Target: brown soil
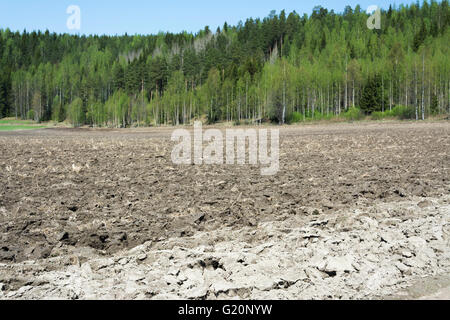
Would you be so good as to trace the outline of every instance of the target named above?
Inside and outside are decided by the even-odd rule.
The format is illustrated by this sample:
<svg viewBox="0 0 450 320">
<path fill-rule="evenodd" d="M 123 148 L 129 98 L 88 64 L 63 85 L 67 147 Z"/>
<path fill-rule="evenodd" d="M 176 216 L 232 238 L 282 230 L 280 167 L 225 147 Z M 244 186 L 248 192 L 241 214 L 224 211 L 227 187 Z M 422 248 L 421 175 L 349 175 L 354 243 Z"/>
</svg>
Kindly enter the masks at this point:
<svg viewBox="0 0 450 320">
<path fill-rule="evenodd" d="M 383 123 L 343 124 L 285 127 L 281 128 L 279 174 L 269 177 L 261 176 L 259 168 L 254 166 L 177 166 L 171 163 L 171 153 L 173 144 L 170 140 L 171 128 L 151 129 L 100 130 L 88 129 L 45 129 L 32 131 L 0 132 L 0 263 L 8 264 L 60 256 L 76 248 L 93 248 L 98 254 L 107 256 L 151 241 L 157 243 L 172 238 L 188 238 L 198 233 L 230 228 L 235 231 L 245 227 L 257 229 L 261 223 L 283 221 L 293 216 L 325 215 L 352 208 L 370 208 L 375 203 L 391 203 L 412 198 L 421 198 L 425 207 L 427 198 L 439 198 L 450 193 L 450 122 L 431 123 Z M 402 211 L 397 214 L 399 219 L 415 213 Z M 263 240 L 249 237 L 246 241 L 250 243 Z"/>
</svg>

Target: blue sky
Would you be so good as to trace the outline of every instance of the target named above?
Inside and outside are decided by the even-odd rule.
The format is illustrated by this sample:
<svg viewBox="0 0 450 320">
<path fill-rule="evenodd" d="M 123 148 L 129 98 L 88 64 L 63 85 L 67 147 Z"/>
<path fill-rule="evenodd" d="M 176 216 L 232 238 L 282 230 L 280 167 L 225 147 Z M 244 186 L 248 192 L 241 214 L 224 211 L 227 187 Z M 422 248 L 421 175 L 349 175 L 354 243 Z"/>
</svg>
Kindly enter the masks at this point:
<svg viewBox="0 0 450 320">
<path fill-rule="evenodd" d="M 0 29 L 9 28 L 13 31 L 47 30 L 60 33 L 74 33 L 66 28 L 66 22 L 69 16 L 66 12 L 68 5 L 78 5 L 81 9 L 81 30 L 76 33 L 87 34 L 106 34 L 111 35 L 128 33 L 129 34 L 154 34 L 160 31 L 180 32 L 184 30 L 195 33 L 208 24 L 214 32 L 218 26 L 222 26 L 225 21 L 233 25 L 250 17 L 254 18 L 267 16 L 272 9 L 278 12 L 285 8 L 287 12 L 295 11 L 301 14 L 305 13 L 310 14 L 314 6 L 319 5 L 337 12 L 342 12 L 346 5 L 354 6 L 359 3 L 365 11 L 370 5 L 377 5 L 387 10 L 390 4 L 395 4 L 395 0 L 361 0 L 357 1 L 347 0 L 307 0 L 225 0 L 219 1 L 207 0 L 130 0 L 126 1 L 106 0 L 0 0 Z M 407 4 L 412 1 L 405 0 Z"/>
</svg>

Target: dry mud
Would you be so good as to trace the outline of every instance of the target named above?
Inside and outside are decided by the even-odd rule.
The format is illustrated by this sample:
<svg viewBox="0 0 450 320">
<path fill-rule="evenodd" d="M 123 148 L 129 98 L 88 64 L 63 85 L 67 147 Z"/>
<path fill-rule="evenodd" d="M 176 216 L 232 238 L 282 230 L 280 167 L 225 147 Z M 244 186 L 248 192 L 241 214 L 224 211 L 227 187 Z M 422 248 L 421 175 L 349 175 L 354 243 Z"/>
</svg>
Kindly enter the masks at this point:
<svg viewBox="0 0 450 320">
<path fill-rule="evenodd" d="M 450 285 L 450 135 L 450 122 L 433 123 L 375 123 L 320 125 L 282 128 L 280 134 L 280 172 L 273 177 L 261 176 L 257 166 L 177 166 L 171 163 L 171 128 L 120 130 L 55 129 L 0 133 L 0 299 L 174 299 L 178 298 L 201 299 L 358 299 L 415 298 L 441 296 Z"/>
</svg>

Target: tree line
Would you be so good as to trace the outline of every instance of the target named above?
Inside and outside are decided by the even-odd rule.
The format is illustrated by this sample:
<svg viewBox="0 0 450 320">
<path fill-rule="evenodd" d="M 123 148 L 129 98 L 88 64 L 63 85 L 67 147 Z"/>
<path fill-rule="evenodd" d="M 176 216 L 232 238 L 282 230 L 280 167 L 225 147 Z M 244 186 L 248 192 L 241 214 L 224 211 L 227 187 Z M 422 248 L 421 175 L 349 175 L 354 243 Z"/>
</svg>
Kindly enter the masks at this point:
<svg viewBox="0 0 450 320">
<path fill-rule="evenodd" d="M 381 30 L 369 30 L 366 25 L 368 16 L 360 6 L 353 8 L 347 6 L 342 14 L 319 6 L 309 15 L 273 11 L 264 19 L 249 19 L 234 26 L 225 24 L 214 32 L 207 27 L 197 33 L 160 33 L 156 35 L 88 36 L 36 32 L 0 30 L 0 115 L 40 121 L 70 121 L 74 126 L 85 125 L 119 127 L 191 123 L 195 119 L 205 119 L 209 122 L 225 121 L 254 123 L 268 121 L 282 123 L 341 114 L 358 107 L 367 114 L 391 110 L 398 105 L 409 109 L 415 119 L 423 119 L 432 114 L 450 113 L 450 63 L 449 59 L 450 27 L 450 13 L 448 0 L 401 5 L 381 11 Z"/>
</svg>

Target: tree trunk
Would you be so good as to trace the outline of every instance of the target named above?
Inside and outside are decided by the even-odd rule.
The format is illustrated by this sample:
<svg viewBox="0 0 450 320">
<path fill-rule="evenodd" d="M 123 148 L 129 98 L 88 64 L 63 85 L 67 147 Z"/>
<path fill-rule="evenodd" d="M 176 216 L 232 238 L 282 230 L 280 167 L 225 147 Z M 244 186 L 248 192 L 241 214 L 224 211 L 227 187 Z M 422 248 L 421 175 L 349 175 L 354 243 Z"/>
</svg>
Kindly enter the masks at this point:
<svg viewBox="0 0 450 320">
<path fill-rule="evenodd" d="M 425 56 L 423 53 L 423 62 L 422 85 L 422 120 L 425 120 L 425 107 L 424 102 L 425 96 L 424 98 L 425 92 L 425 83 L 424 79 L 425 73 Z"/>
</svg>

